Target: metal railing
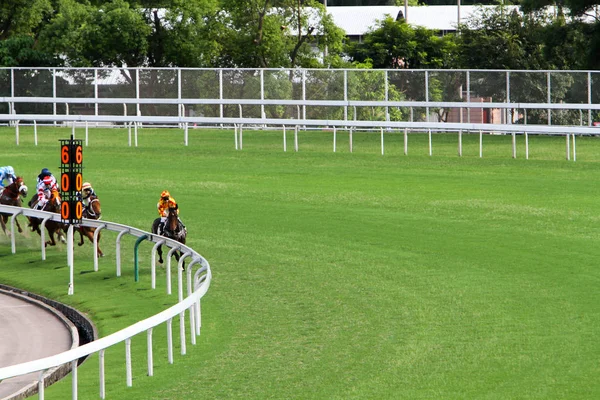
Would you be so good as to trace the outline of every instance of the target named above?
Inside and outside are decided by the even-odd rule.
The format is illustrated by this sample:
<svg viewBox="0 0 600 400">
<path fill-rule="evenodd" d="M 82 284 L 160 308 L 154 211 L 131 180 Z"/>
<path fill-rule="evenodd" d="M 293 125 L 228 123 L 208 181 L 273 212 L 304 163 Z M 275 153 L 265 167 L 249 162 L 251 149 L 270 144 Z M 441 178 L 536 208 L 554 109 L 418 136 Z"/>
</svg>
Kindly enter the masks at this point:
<svg viewBox="0 0 600 400">
<path fill-rule="evenodd" d="M 100 398 L 104 399 L 106 395 L 105 380 L 104 353 L 106 349 L 119 343 L 125 342 L 125 360 L 126 372 L 125 381 L 127 386 L 132 386 L 131 341 L 134 336 L 146 331 L 147 343 L 147 375 L 153 376 L 153 352 L 152 337 L 153 329 L 162 324 L 167 324 L 167 355 L 169 364 L 173 364 L 173 338 L 172 327 L 173 319 L 179 316 L 179 328 L 181 354 L 186 355 L 186 339 L 185 312 L 189 313 L 190 344 L 195 345 L 201 330 L 201 299 L 207 292 L 210 285 L 212 275 L 208 261 L 191 248 L 173 240 L 131 227 L 111 222 L 83 219 L 82 226 L 97 228 L 96 233 L 103 229 L 119 232 L 116 243 L 117 247 L 116 274 L 120 277 L 120 240 L 124 234 L 146 239 L 154 243 L 151 270 L 152 277 L 151 286 L 155 289 L 156 276 L 155 257 L 154 253 L 160 243 L 170 248 L 166 262 L 167 282 L 167 294 L 171 293 L 171 256 L 176 249 L 182 253 L 177 268 L 178 303 L 159 313 L 112 334 L 74 349 L 52 356 L 7 367 L 0 368 L 0 380 L 35 372 L 39 372 L 38 395 L 40 399 L 44 399 L 44 375 L 47 370 L 65 364 L 71 363 L 72 385 L 72 398 L 77 399 L 78 388 L 77 383 L 77 363 L 80 358 L 99 353 L 99 374 L 100 378 L 99 389 Z M 16 252 L 15 218 L 20 215 L 42 219 L 41 231 L 44 232 L 44 227 L 47 221 L 60 221 L 60 215 L 26 208 L 0 205 L 0 213 L 11 214 L 10 225 L 12 254 Z M 45 238 L 41 234 L 42 259 L 45 259 L 44 246 Z M 97 238 L 95 234 L 93 252 L 96 256 Z M 184 269 L 183 263 L 188 256 L 191 260 Z M 96 257 L 94 270 L 98 270 Z M 185 286 L 183 275 L 185 271 L 186 277 Z M 195 265 L 199 266 L 192 275 Z M 187 294 L 184 299 L 184 290 Z"/>
</svg>

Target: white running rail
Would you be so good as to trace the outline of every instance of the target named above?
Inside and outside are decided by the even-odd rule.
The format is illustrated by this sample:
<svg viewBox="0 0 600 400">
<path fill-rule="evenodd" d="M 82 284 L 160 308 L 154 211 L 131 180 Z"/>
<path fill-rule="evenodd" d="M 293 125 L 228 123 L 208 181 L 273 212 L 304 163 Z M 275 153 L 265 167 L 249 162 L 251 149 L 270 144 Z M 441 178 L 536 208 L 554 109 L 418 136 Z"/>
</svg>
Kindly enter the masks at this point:
<svg viewBox="0 0 600 400">
<path fill-rule="evenodd" d="M 212 275 L 208 261 L 191 248 L 173 240 L 131 227 L 111 222 L 82 219 L 82 225 L 119 232 L 116 248 L 120 248 L 120 239 L 125 233 L 139 238 L 146 235 L 147 240 L 170 247 L 169 256 L 174 250 L 178 250 L 183 254 L 177 266 L 178 282 L 178 303 L 171 307 L 149 318 L 145 319 L 117 332 L 84 345 L 57 355 L 6 367 L 0 369 L 0 380 L 6 379 L 39 371 L 38 394 L 39 399 L 44 399 L 44 373 L 49 369 L 65 364 L 70 364 L 72 373 L 72 399 L 77 399 L 78 394 L 77 377 L 77 365 L 79 359 L 97 353 L 99 357 L 99 374 L 100 378 L 99 389 L 100 398 L 104 399 L 106 395 L 104 365 L 104 353 L 106 349 L 118 343 L 125 342 L 126 385 L 132 387 L 131 338 L 146 331 L 147 341 L 147 374 L 153 377 L 152 331 L 158 326 L 166 323 L 167 331 L 167 346 L 168 362 L 173 364 L 173 347 L 172 320 L 179 316 L 179 327 L 181 355 L 186 355 L 186 334 L 185 315 L 187 310 L 189 317 L 190 342 L 194 345 L 201 329 L 201 299 L 207 292 L 210 285 Z M 11 214 L 10 225 L 12 252 L 16 253 L 15 238 L 15 218 L 19 215 L 41 218 L 45 221 L 60 221 L 60 215 L 26 208 L 0 205 L 0 212 Z M 155 273 L 155 259 L 153 255 L 151 272 L 153 290 L 156 278 Z M 167 277 L 170 281 L 170 256 L 166 261 Z M 185 258 L 191 258 L 184 271 L 183 264 Z M 117 251 L 117 263 L 120 267 L 120 251 Z M 95 238 L 93 253 L 96 254 L 97 236 Z M 43 250 L 45 238 L 41 235 L 41 246 Z M 185 271 L 186 283 L 184 288 L 183 275 Z M 45 223 L 39 228 L 44 232 Z M 182 297 L 185 289 L 188 297 Z M 193 267 L 198 267 L 192 275 Z M 157 250 L 155 245 L 151 251 Z M 117 275 L 121 270 L 117 268 Z"/>
</svg>

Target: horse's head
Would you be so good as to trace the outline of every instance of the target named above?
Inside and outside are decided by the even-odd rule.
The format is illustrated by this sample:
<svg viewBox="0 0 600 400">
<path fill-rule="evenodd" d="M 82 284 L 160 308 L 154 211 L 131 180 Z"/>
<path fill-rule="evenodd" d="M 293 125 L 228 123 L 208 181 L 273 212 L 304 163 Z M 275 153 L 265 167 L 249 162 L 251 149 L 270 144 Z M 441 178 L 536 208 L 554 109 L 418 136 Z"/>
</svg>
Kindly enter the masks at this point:
<svg viewBox="0 0 600 400">
<path fill-rule="evenodd" d="M 24 183 L 23 178 L 19 176 L 20 177 L 17 177 L 14 183 L 16 187 L 18 192 L 21 196 L 26 197 L 28 193 L 28 188 Z"/>
<path fill-rule="evenodd" d="M 92 219 L 99 219 L 101 216 L 101 205 L 99 199 L 95 196 L 93 195 L 89 197 L 89 201 L 88 206 L 85 211 L 86 217 Z"/>
</svg>

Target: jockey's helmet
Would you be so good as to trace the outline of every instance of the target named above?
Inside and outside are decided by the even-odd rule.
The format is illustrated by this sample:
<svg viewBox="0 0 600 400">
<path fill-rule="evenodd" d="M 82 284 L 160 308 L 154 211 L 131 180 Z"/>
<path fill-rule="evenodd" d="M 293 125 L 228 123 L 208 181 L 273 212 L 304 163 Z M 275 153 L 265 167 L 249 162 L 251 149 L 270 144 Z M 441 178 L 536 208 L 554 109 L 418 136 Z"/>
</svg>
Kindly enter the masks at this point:
<svg viewBox="0 0 600 400">
<path fill-rule="evenodd" d="M 83 191 L 90 190 L 91 192 L 92 188 L 92 187 L 90 183 L 88 182 L 84 182 L 82 186 L 82 189 Z"/>
<path fill-rule="evenodd" d="M 170 197 L 170 193 L 166 190 L 164 190 L 161 194 L 161 198 L 166 199 L 168 199 Z"/>
<path fill-rule="evenodd" d="M 53 174 L 48 170 L 50 169 L 44 168 L 41 171 L 40 175 L 43 177 L 44 176 L 48 176 Z"/>
<path fill-rule="evenodd" d="M 45 176 L 42 181 L 46 185 L 51 185 L 52 183 L 52 178 L 49 176 Z"/>
<path fill-rule="evenodd" d="M 10 176 L 14 176 L 15 174 L 14 168 L 11 166 L 7 166 L 6 169 L 6 174 Z"/>
</svg>

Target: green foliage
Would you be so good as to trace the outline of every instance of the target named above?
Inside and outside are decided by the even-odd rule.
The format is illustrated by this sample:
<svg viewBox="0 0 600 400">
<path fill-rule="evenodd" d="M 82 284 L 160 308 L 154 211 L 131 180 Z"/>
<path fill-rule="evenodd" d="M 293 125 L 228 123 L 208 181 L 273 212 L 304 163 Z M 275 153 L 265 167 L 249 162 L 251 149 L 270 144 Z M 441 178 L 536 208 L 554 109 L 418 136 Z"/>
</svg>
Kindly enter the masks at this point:
<svg viewBox="0 0 600 400">
<path fill-rule="evenodd" d="M 3 0 L 0 3 L 0 41 L 8 38 L 13 35 L 29 35 L 37 30 L 42 22 L 52 11 L 52 4 L 50 0 Z"/>
<path fill-rule="evenodd" d="M 6 39 L 0 41 L 0 66 L 13 67 L 48 67 L 60 65 L 60 60 L 56 59 L 53 55 L 39 50 L 35 46 L 35 42 L 33 37 L 29 35 L 14 35 Z"/>
<path fill-rule="evenodd" d="M 421 27 L 413 27 L 403 20 L 397 21 L 388 16 L 384 20 L 379 21 L 378 25 L 367 34 L 361 42 L 352 42 L 348 44 L 347 52 L 353 60 L 363 62 L 370 58 L 374 68 L 407 68 L 411 69 L 428 68 L 445 68 L 450 67 L 455 47 L 452 34 L 439 38 L 434 31 Z"/>
</svg>

